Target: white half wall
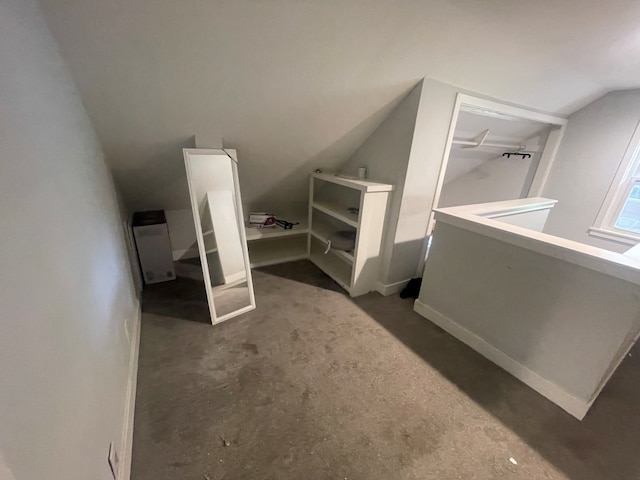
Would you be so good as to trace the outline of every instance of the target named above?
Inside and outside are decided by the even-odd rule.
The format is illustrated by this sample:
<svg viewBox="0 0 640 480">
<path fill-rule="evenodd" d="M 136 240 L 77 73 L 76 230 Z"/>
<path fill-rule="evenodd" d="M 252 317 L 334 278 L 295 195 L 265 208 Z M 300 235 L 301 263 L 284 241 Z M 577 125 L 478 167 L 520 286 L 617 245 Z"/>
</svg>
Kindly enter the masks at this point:
<svg viewBox="0 0 640 480">
<path fill-rule="evenodd" d="M 553 209 L 546 226 L 545 232 L 568 239 L 619 252 L 625 251 L 630 246 L 590 236 L 587 232 L 593 225 L 640 118 L 640 90 L 629 90 L 609 93 L 569 117 L 564 136 L 543 192 L 543 196 L 558 199 L 558 205 Z"/>
<path fill-rule="evenodd" d="M 618 254 L 522 228 L 521 224 L 541 227 L 547 210 L 525 213 L 523 221 L 504 221 L 509 216 L 489 220 L 465 212 L 464 207 L 437 210 L 437 222 L 416 310 L 578 418 L 583 417 L 640 332 L 640 298 L 637 293 L 640 282 L 640 264 Z"/>
<path fill-rule="evenodd" d="M 0 254 L 0 303 L 2 310 L 0 341 L 0 464 L 2 478 L 69 480 L 108 480 L 112 477 L 107 462 L 109 443 L 113 442 L 121 458 L 120 479 L 127 479 L 134 388 L 135 350 L 139 319 L 139 304 L 133 284 L 115 191 L 97 138 L 35 0 L 0 0 L 0 228 L 2 235 Z"/>
</svg>

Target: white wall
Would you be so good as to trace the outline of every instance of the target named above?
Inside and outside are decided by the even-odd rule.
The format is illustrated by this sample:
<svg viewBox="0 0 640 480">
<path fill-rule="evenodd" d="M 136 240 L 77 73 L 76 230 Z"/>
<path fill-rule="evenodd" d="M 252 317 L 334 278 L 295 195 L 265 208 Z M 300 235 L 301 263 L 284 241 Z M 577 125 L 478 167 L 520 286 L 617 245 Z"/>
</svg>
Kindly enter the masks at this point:
<svg viewBox="0 0 640 480">
<path fill-rule="evenodd" d="M 389 272 L 386 280 L 386 284 L 393 284 L 421 274 L 424 251 L 426 230 L 433 206 L 436 189 L 456 98 L 459 89 L 433 80 L 425 79 L 422 84 L 422 90 L 409 161 L 404 185 L 401 212 L 394 238 L 394 246 L 389 265 Z"/>
<path fill-rule="evenodd" d="M 620 252 L 626 250 L 630 246 L 589 236 L 587 230 L 594 222 L 640 118 L 640 90 L 611 92 L 570 116 L 564 136 L 542 196 L 559 200 L 549 218 L 545 232 L 565 238 Z"/>
<path fill-rule="evenodd" d="M 423 79 L 345 164 L 343 170 L 354 171 L 359 166 L 368 166 L 370 179 L 392 183 L 395 187 L 392 198 L 384 244 L 381 283 L 385 285 L 399 284 L 415 276 L 420 269 L 426 229 L 448 133 L 449 124 L 455 103 L 457 88 L 429 79 Z"/>
<path fill-rule="evenodd" d="M 520 157 L 497 157 L 492 159 L 484 161 L 474 169 L 444 184 L 439 201 L 438 206 L 443 207 L 500 201 L 525 197 L 532 179 L 530 172 L 534 158 L 524 159 Z M 464 162 L 469 159 L 453 157 L 449 159 L 449 163 Z"/>
<path fill-rule="evenodd" d="M 626 0 L 610 0 L 603 10 L 598 0 L 572 0 L 550 3 L 543 9 L 535 2 L 471 1 L 391 2 L 382 0 L 339 2 L 270 0 L 202 1 L 180 2 L 145 0 L 42 0 L 50 27 L 60 45 L 119 182 L 131 208 L 188 209 L 188 194 L 182 173 L 181 147 L 193 147 L 192 135 L 205 131 L 229 148 L 237 148 L 240 155 L 239 176 L 246 203 L 306 198 L 308 174 L 318 167 L 341 164 L 366 139 L 404 95 L 424 76 L 522 105 L 570 113 L 609 88 L 632 84 L 640 77 L 640 65 L 628 60 L 637 57 L 637 22 L 640 6 Z M 529 72 L 542 73 L 523 77 L 521 65 Z"/>
<path fill-rule="evenodd" d="M 130 338 L 138 318 L 138 301 L 134 291 L 115 193 L 97 139 L 73 84 L 34 0 L 0 0 L 0 211 L 0 229 L 3 233 L 0 248 L 0 303 L 2 310 L 0 341 L 0 454 L 1 472 L 16 479 L 109 480 L 107 457 L 109 442 L 114 441 L 122 456 L 123 424 L 131 354 Z"/>
<path fill-rule="evenodd" d="M 368 177 L 372 180 L 393 184 L 395 188 L 391 195 L 387 216 L 387 221 L 383 243 L 383 257 L 381 279 L 384 284 L 388 282 L 391 257 L 395 247 L 395 236 L 401 210 L 406 172 L 410 159 L 415 126 L 422 90 L 422 81 L 411 91 L 384 121 L 340 169 L 351 174 L 357 173 L 358 167 L 365 166 L 368 170 Z"/>
</svg>

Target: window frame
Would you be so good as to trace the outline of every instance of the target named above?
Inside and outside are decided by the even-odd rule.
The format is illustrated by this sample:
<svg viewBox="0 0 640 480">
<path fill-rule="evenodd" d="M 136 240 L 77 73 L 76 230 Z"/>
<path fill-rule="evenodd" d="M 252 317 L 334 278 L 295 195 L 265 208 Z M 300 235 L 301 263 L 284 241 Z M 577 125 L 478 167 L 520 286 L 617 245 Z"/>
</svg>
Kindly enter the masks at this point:
<svg viewBox="0 0 640 480">
<path fill-rule="evenodd" d="M 622 229 L 615 226 L 630 193 L 636 183 L 640 181 L 640 121 L 637 125 L 618 168 L 617 172 L 604 200 L 593 226 L 588 229 L 590 235 L 633 246 L 640 242 L 640 233 Z"/>
</svg>

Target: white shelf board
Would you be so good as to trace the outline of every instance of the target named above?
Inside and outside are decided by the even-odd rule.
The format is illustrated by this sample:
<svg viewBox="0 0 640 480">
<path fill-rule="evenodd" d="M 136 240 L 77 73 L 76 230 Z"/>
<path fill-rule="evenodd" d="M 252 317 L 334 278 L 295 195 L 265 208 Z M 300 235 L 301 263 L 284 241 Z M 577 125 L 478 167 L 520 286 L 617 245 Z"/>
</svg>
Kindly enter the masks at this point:
<svg viewBox="0 0 640 480">
<path fill-rule="evenodd" d="M 291 223 L 299 222 L 299 224 L 292 227 L 292 229 L 286 230 L 279 226 L 272 228 L 263 228 L 245 227 L 246 238 L 248 242 L 257 240 L 282 237 L 305 234 L 309 231 L 306 219 L 290 219 L 287 217 L 286 219 L 293 222 Z"/>
<path fill-rule="evenodd" d="M 384 192 L 391 191 L 395 188 L 393 185 L 358 179 L 354 179 L 337 176 L 333 173 L 315 173 L 311 176 L 320 180 L 337 184 L 350 188 L 357 189 L 363 192 Z"/>
<path fill-rule="evenodd" d="M 345 262 L 333 255 L 329 254 L 324 254 L 318 249 L 313 248 L 309 259 L 348 292 L 350 292 L 351 272 L 351 267 Z"/>
<path fill-rule="evenodd" d="M 332 203 L 325 201 L 313 201 L 312 207 L 355 228 L 359 227 L 358 218 L 358 214 L 353 214 L 349 212 L 345 206 L 336 203 Z"/>
<path fill-rule="evenodd" d="M 351 264 L 353 264 L 354 260 L 353 254 L 343 251 L 334 249 L 330 249 L 330 253 L 335 255 L 346 261 Z M 314 237 L 326 245 L 328 241 L 328 232 L 319 231 L 315 226 L 310 232 Z"/>
<path fill-rule="evenodd" d="M 250 266 L 253 268 L 287 262 L 307 258 L 307 240 L 306 236 L 277 237 L 274 239 L 270 239 L 262 241 L 255 241 L 248 244 L 250 262 Z"/>
</svg>

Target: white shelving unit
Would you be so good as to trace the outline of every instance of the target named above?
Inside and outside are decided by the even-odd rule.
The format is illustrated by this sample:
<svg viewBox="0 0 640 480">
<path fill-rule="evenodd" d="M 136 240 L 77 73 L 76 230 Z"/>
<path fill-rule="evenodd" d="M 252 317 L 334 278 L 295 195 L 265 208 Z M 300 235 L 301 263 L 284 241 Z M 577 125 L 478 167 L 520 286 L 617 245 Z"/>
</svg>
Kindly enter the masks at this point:
<svg viewBox="0 0 640 480">
<path fill-rule="evenodd" d="M 308 222 L 309 228 L 308 250 L 310 260 L 338 283 L 353 297 L 375 290 L 375 284 L 378 278 L 384 225 L 390 192 L 394 189 L 393 185 L 362 180 L 345 178 L 329 174 L 312 174 L 310 179 L 309 212 Z M 356 237 L 354 252 L 344 252 L 332 249 L 324 255 L 328 238 L 333 233 L 340 230 L 355 231 Z M 354 208 L 359 210 L 352 214 Z"/>
<path fill-rule="evenodd" d="M 288 231 L 278 227 L 265 229 L 245 228 L 251 268 L 265 266 L 308 258 L 354 297 L 374 290 L 379 273 L 382 238 L 389 196 L 393 189 L 392 185 L 356 179 L 350 179 L 329 174 L 311 174 L 308 217 L 303 219 L 285 215 L 286 220 L 300 223 Z M 344 230 L 356 232 L 355 248 L 348 252 L 332 249 L 325 255 L 328 240 L 333 233 Z"/>
</svg>

